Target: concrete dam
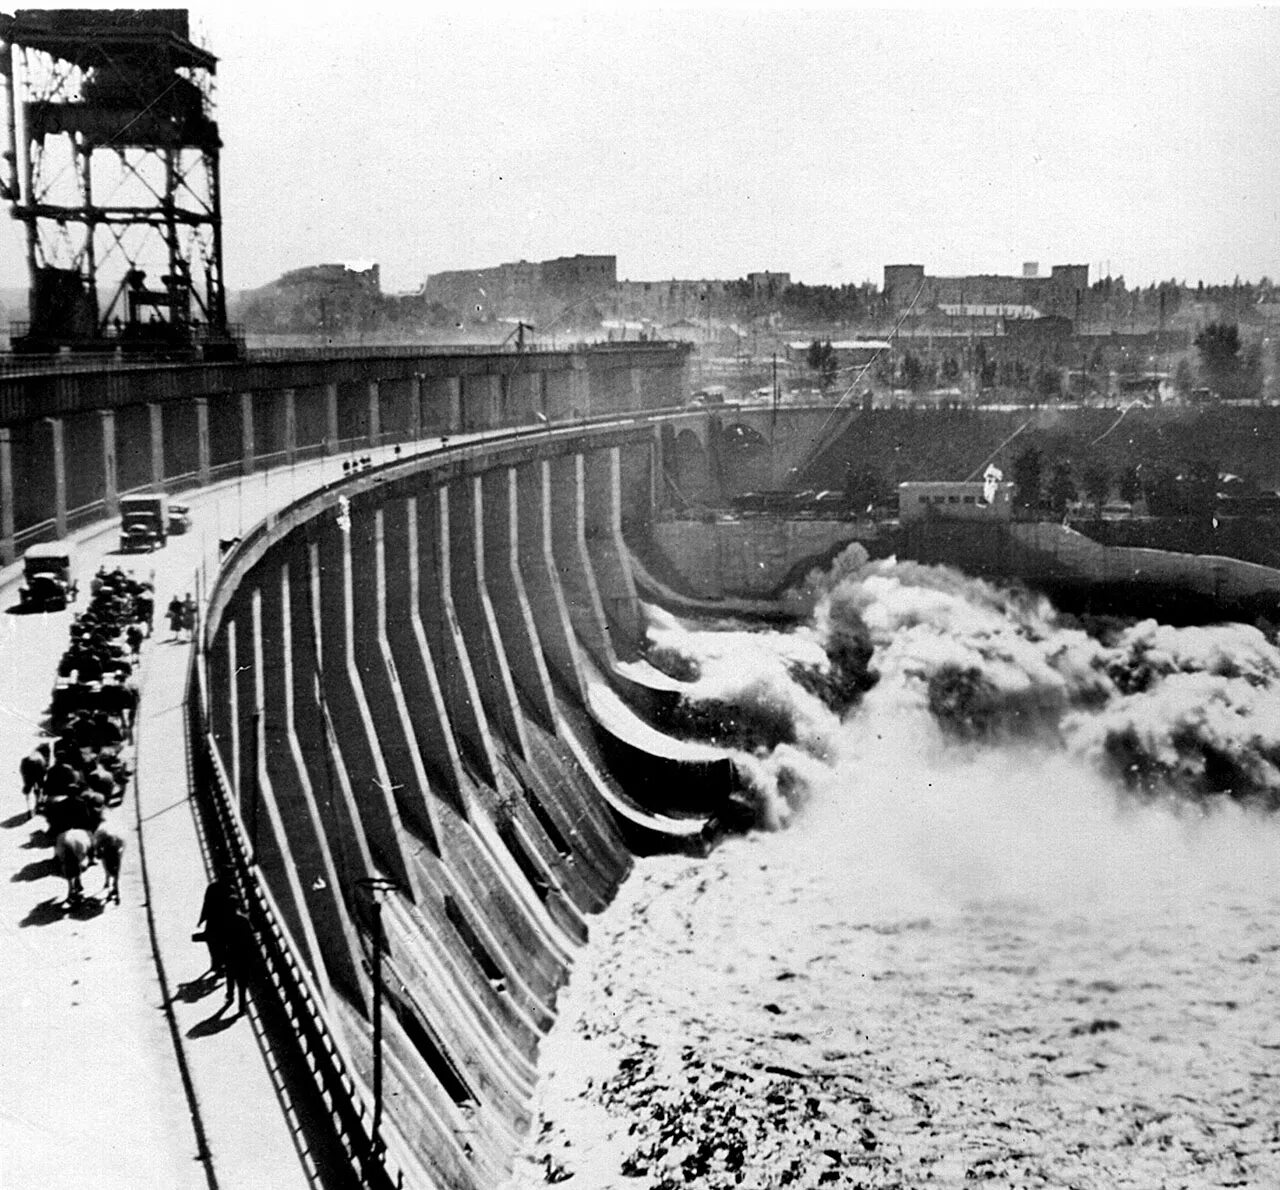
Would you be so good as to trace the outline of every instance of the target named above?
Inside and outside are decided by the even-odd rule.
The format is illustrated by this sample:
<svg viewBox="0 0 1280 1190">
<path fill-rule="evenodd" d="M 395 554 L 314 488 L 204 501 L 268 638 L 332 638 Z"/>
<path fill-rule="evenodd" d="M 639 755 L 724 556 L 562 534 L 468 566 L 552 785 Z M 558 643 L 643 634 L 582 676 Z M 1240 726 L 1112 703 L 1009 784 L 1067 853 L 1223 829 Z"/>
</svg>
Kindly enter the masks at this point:
<svg viewBox="0 0 1280 1190">
<path fill-rule="evenodd" d="M 236 883 L 251 913 L 259 948 L 255 996 L 318 1184 L 481 1188 L 502 1184 L 531 1119 L 538 1051 L 592 914 L 608 905 L 640 852 L 702 852 L 739 813 L 736 773 L 725 751 L 674 739 L 662 730 L 683 686 L 645 661 L 641 597 L 660 603 L 668 594 L 632 553 L 632 544 L 664 538 L 660 517 L 671 505 L 695 506 L 746 484 L 779 485 L 829 418 L 829 409 L 684 411 L 683 352 L 657 343 L 577 352 L 414 354 L 83 372 L 1 381 L 0 515 L 6 559 L 32 542 L 103 516 L 124 491 L 280 479 L 302 459 L 346 457 L 343 476 L 317 488 L 307 481 L 280 510 L 225 529 L 227 551 L 202 594 L 203 638 L 186 684 L 189 768 L 214 869 Z M 1205 567 L 1148 551 L 1114 552 L 1028 525 L 1017 567 L 1008 542 L 932 537 L 918 552 L 988 557 L 993 574 L 1021 570 L 1043 579 L 1059 573 L 1132 583 L 1140 572 L 1176 583 L 1169 566 Z M 762 576 L 839 542 L 836 522 L 818 538 L 819 525 L 757 525 L 752 565 Z M 744 525 L 687 522 L 690 552 L 665 551 L 687 578 L 750 594 L 722 550 L 697 535 L 746 531 Z M 1204 582 L 1214 603 L 1274 597 L 1274 572 L 1216 561 Z M 678 606 L 722 610 L 724 589 Z"/>
<path fill-rule="evenodd" d="M 651 481 L 653 429 L 548 435 L 536 443 L 394 466 L 303 501 L 240 544 L 213 593 L 208 615 L 204 723 L 215 797 L 225 802 L 232 838 L 244 846 L 350 1077 L 372 1089 L 371 968 L 381 953 L 386 1001 L 382 1019 L 383 1141 L 410 1185 L 494 1185 L 528 1116 L 538 1038 L 553 1019 L 555 996 L 590 913 L 605 904 L 627 872 L 632 848 L 700 846 L 732 784 L 727 761 L 710 750 L 667 742 L 635 708 L 671 698 L 673 683 L 641 662 L 638 596 L 620 531 L 624 490 L 636 508 Z M 376 929 L 370 887 L 380 899 Z"/>
<path fill-rule="evenodd" d="M 660 729 L 681 685 L 644 661 L 641 595 L 652 581 L 633 560 L 623 532 L 642 535 L 666 493 L 713 493 L 726 466 L 718 445 L 752 436 L 746 411 L 727 436 L 717 415 L 684 410 L 684 349 L 656 344 L 571 352 L 374 353 L 250 363 L 52 371 L 0 381 L 0 548 L 8 562 L 33 542 L 103 520 L 126 492 L 266 480 L 309 458 L 351 455 L 342 479 L 300 495 L 280 511 L 217 529 L 227 550 L 216 573 L 195 583 L 205 614 L 187 691 L 188 757 L 213 868 L 236 883 L 257 930 L 260 979 L 300 1127 L 325 1184 L 490 1187 L 502 1181 L 530 1118 L 537 1052 L 590 915 L 607 905 L 639 852 L 704 851 L 734 812 L 736 776 L 724 751 L 671 738 Z M 765 481 L 791 465 L 800 442 L 755 446 L 752 464 Z M 794 425 L 816 424 L 825 411 L 797 411 Z M 371 466 L 361 454 L 377 447 L 385 462 Z"/>
</svg>

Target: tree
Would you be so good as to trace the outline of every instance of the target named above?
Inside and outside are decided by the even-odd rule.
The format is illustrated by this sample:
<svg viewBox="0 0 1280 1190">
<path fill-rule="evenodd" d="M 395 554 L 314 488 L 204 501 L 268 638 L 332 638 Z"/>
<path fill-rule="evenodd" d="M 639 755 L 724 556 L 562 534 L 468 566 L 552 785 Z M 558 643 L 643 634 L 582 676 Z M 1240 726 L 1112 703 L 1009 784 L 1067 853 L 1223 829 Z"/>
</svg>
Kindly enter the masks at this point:
<svg viewBox="0 0 1280 1190">
<path fill-rule="evenodd" d="M 1158 466 L 1146 475 L 1145 494 L 1149 511 L 1154 517 L 1178 516 L 1182 512 L 1180 486 L 1175 473 L 1166 466 Z"/>
<path fill-rule="evenodd" d="M 993 387 L 996 381 L 997 371 L 996 361 L 989 356 L 986 346 L 982 342 L 978 342 L 973 352 L 973 372 L 979 388 L 983 389 Z"/>
<path fill-rule="evenodd" d="M 1066 513 L 1068 505 L 1077 498 L 1078 493 L 1072 477 L 1070 462 L 1063 461 L 1055 464 L 1048 488 L 1048 498 L 1050 506 L 1055 516 L 1062 516 Z"/>
<path fill-rule="evenodd" d="M 1041 365 L 1038 369 L 1036 375 L 1036 389 L 1039 396 L 1049 401 L 1061 397 L 1061 376 L 1057 369 L 1047 365 Z"/>
<path fill-rule="evenodd" d="M 1249 400 L 1260 400 L 1263 389 L 1263 364 L 1261 343 L 1256 340 L 1244 348 L 1239 365 L 1234 394 L 1238 399 Z"/>
<path fill-rule="evenodd" d="M 1187 514 L 1205 519 L 1212 517 L 1216 506 L 1220 472 L 1218 461 L 1200 457 L 1192 460 L 1182 484 L 1182 497 L 1183 511 Z"/>
<path fill-rule="evenodd" d="M 1189 396 L 1194 386 L 1194 380 L 1191 368 L 1187 359 L 1183 357 L 1179 362 L 1175 371 L 1173 382 L 1178 395 L 1184 398 Z"/>
<path fill-rule="evenodd" d="M 1086 496 L 1094 503 L 1096 513 L 1100 518 L 1102 509 L 1109 496 L 1111 476 L 1108 468 L 1100 462 L 1093 462 L 1086 467 L 1083 473 L 1082 480 Z"/>
<path fill-rule="evenodd" d="M 1209 323 L 1196 335 L 1194 343 L 1200 353 L 1202 367 L 1208 384 L 1221 396 L 1233 396 L 1238 374 L 1241 345 L 1237 324 Z"/>
<path fill-rule="evenodd" d="M 807 355 L 808 366 L 818 374 L 820 388 L 825 392 L 835 380 L 838 370 L 838 359 L 834 348 L 830 340 L 822 341 L 815 339 L 810 344 Z"/>
<path fill-rule="evenodd" d="M 913 391 L 919 391 L 926 386 L 925 369 L 920 360 L 911 352 L 906 352 L 903 357 L 902 366 L 902 379 L 904 384 Z"/>
<path fill-rule="evenodd" d="M 1043 458 L 1038 448 L 1028 447 L 1015 458 L 1012 471 L 1018 501 L 1023 507 L 1035 509 L 1039 507 L 1043 468 Z"/>
</svg>

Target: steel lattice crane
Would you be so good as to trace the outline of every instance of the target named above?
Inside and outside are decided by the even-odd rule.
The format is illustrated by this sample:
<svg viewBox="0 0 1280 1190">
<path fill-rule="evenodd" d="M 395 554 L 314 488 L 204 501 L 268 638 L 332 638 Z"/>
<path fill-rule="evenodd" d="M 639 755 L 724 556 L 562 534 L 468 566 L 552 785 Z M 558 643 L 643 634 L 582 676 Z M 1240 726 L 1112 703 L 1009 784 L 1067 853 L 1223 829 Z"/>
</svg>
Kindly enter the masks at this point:
<svg viewBox="0 0 1280 1190">
<path fill-rule="evenodd" d="M 0 73 L 8 93 L 8 143 L 0 190 L 25 228 L 30 279 L 30 321 L 12 336 L 13 351 L 121 351 L 155 355 L 234 358 L 239 348 L 226 323 L 219 184 L 220 135 L 212 113 L 212 81 L 217 59 L 189 39 L 187 10 L 19 10 L 12 16 L 0 15 Z"/>
</svg>

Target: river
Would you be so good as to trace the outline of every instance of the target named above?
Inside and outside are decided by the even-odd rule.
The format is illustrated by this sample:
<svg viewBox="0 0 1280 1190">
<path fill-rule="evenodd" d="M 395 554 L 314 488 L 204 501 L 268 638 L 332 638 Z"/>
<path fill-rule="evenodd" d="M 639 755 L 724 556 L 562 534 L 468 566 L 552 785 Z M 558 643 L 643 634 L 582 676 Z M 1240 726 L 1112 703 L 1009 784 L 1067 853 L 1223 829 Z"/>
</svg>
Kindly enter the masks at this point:
<svg viewBox="0 0 1280 1190">
<path fill-rule="evenodd" d="M 1238 624 L 1174 629 L 1151 621 L 1077 624 L 1035 596 L 1012 594 L 943 569 L 867 560 L 854 553 L 809 585 L 810 621 L 788 634 L 692 625 L 653 613 L 655 658 L 678 658 L 698 675 L 690 693 L 700 727 L 741 749 L 744 729 L 763 742 L 739 755 L 756 791 L 761 829 L 725 842 L 711 856 L 643 859 L 614 904 L 595 920 L 543 1050 L 537 1119 L 511 1184 L 582 1187 L 875 1186 L 1272 1187 L 1280 1185 L 1280 1128 L 1272 1110 L 1280 1074 L 1280 1004 L 1275 989 L 1280 913 L 1280 652 L 1263 630 Z"/>
</svg>

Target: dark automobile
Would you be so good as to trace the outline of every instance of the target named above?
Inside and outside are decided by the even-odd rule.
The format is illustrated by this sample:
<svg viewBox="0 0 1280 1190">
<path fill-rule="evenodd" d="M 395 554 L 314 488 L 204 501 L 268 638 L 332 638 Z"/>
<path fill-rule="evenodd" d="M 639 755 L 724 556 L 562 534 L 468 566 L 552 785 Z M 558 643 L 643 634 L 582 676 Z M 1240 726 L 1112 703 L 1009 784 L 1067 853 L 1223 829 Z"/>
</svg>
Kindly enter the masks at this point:
<svg viewBox="0 0 1280 1190">
<path fill-rule="evenodd" d="M 148 493 L 121 497 L 120 501 L 121 521 L 120 551 L 125 553 L 151 551 L 164 545 L 167 537 L 169 516 L 168 503 L 163 493 Z"/>
<path fill-rule="evenodd" d="M 188 532 L 191 526 L 191 519 L 189 506 L 178 503 L 170 503 L 168 507 L 168 534 L 172 536 L 184 534 Z"/>
<path fill-rule="evenodd" d="M 67 542 L 57 541 L 33 546 L 24 554 L 24 581 L 19 590 L 19 603 L 22 610 L 62 610 L 77 598 L 78 588 L 72 574 L 74 557 Z"/>
</svg>

